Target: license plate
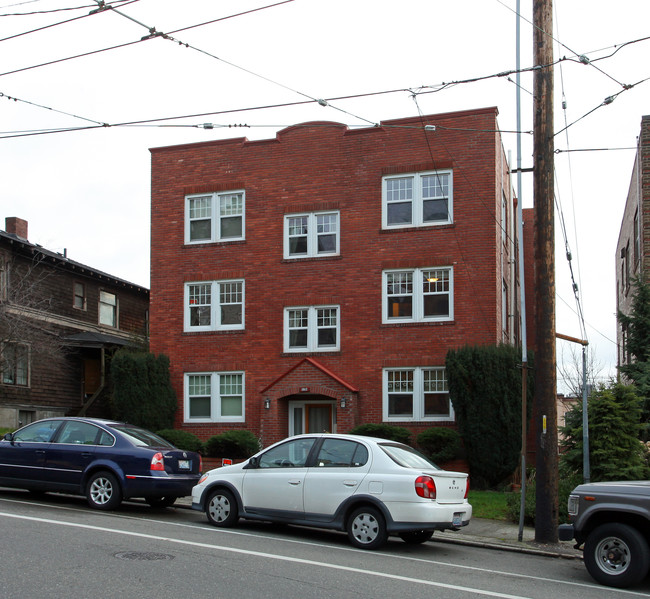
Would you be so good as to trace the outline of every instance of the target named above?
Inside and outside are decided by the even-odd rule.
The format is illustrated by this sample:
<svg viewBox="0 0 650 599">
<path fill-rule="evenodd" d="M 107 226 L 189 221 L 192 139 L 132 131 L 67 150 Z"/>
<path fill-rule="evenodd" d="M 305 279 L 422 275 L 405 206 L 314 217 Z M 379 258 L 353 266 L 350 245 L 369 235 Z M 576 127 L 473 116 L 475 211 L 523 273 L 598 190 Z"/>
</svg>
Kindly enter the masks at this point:
<svg viewBox="0 0 650 599">
<path fill-rule="evenodd" d="M 190 460 L 180 460 L 179 459 L 178 464 L 179 469 L 184 470 L 190 470 L 191 468 L 191 464 Z"/>
<path fill-rule="evenodd" d="M 457 527 L 462 526 L 462 513 L 455 513 L 453 516 L 453 520 L 452 522 L 453 526 Z"/>
</svg>

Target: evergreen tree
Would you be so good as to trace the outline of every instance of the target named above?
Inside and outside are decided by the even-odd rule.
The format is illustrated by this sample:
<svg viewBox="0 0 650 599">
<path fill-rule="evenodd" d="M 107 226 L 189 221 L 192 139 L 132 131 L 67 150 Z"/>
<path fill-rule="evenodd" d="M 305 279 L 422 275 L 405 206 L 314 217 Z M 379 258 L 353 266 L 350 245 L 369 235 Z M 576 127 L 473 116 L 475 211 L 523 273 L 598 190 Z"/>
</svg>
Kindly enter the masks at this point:
<svg viewBox="0 0 650 599">
<path fill-rule="evenodd" d="M 616 480 L 641 480 L 647 478 L 649 472 L 644 446 L 639 439 L 642 400 L 635 394 L 635 387 L 616 383 L 609 386 L 601 385 L 599 389 L 593 392 L 588 401 L 588 415 L 590 458 L 590 477 L 591 481 Z M 565 425 L 562 429 L 560 468 L 562 476 L 570 476 L 583 471 L 583 447 L 582 402 L 578 402 L 566 413 Z"/>
<path fill-rule="evenodd" d="M 453 404 L 458 428 L 464 444 L 473 481 L 476 486 L 494 487 L 512 475 L 518 466 L 521 447 L 521 399 L 522 393 L 521 370 L 521 349 L 503 344 L 496 346 L 468 346 L 447 352 L 446 363 L 450 398 Z M 528 378 L 529 382 L 527 404 L 530 409 L 532 402 L 533 376 L 531 371 Z"/>
<path fill-rule="evenodd" d="M 650 285 L 638 276 L 634 281 L 633 286 L 634 287 L 631 313 L 627 315 L 619 311 L 618 320 L 627 333 L 627 350 L 634 360 L 620 367 L 620 371 L 636 386 L 638 395 L 643 399 L 641 420 L 650 425 Z"/>
</svg>

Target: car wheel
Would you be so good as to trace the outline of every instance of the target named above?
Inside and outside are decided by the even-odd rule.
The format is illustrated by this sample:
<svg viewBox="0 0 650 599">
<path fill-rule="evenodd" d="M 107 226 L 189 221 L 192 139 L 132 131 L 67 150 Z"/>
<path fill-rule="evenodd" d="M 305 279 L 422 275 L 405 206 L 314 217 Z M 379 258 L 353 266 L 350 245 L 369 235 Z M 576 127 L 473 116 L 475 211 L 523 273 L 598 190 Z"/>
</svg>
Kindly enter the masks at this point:
<svg viewBox="0 0 650 599">
<path fill-rule="evenodd" d="M 146 497 L 145 500 L 152 508 L 163 508 L 172 506 L 179 497 L 173 496 L 166 496 L 164 497 Z"/>
<path fill-rule="evenodd" d="M 230 527 L 235 525 L 238 520 L 238 510 L 236 501 L 233 495 L 230 491 L 224 489 L 220 489 L 211 493 L 206 504 L 206 515 L 208 520 L 212 525 L 220 527 Z"/>
<path fill-rule="evenodd" d="M 431 539 L 433 535 L 433 531 L 420 530 L 418 531 L 411 531 L 402 533 L 398 536 L 406 543 L 411 544 L 421 544 Z"/>
<path fill-rule="evenodd" d="M 375 508 L 367 506 L 359 508 L 353 511 L 350 515 L 347 522 L 347 527 L 348 537 L 352 545 L 365 549 L 376 549 L 384 545 L 388 537 L 386 525 L 383 515 Z"/>
<path fill-rule="evenodd" d="M 598 527 L 590 533 L 585 543 L 584 552 L 584 562 L 589 573 L 596 581 L 604 585 L 623 588 L 641 582 L 647 574 L 650 567 L 650 551 L 647 542 L 640 532 L 628 525 L 617 523 L 608 523 Z"/>
<path fill-rule="evenodd" d="M 112 473 L 105 471 L 94 473 L 90 478 L 86 487 L 86 496 L 89 506 L 97 509 L 110 510 L 115 508 L 121 503 L 122 497 L 121 489 L 118 480 Z"/>
</svg>

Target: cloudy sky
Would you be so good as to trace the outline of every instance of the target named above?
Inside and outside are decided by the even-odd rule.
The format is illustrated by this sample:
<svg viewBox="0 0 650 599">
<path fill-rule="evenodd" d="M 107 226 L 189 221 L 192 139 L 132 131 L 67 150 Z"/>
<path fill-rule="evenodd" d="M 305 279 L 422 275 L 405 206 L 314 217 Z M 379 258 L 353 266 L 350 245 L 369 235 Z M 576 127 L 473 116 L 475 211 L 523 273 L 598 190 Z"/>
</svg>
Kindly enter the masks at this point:
<svg viewBox="0 0 650 599">
<path fill-rule="evenodd" d="M 136 284 L 149 285 L 150 147 L 243 136 L 253 139 L 273 137 L 278 129 L 307 120 L 333 120 L 358 128 L 389 119 L 497 105 L 505 148 L 516 161 L 516 0 L 285 0 L 127 0 L 105 3 L 114 9 L 95 12 L 100 3 L 87 0 L 0 0 L 0 229 L 7 215 L 29 220 L 29 240 Z M 650 4 L 647 0 L 608 1 L 554 0 L 556 120 L 557 290 L 557 332 L 583 338 L 565 255 L 568 246 L 584 312 L 587 338 L 601 377 L 613 374 L 616 359 L 615 308 L 615 248 L 631 175 L 642 114 L 650 114 Z M 521 0 L 521 91 L 522 167 L 532 167 L 532 0 Z M 532 175 L 523 176 L 523 206 L 532 206 Z M 558 360 L 570 360 L 571 343 L 558 342 Z"/>
</svg>

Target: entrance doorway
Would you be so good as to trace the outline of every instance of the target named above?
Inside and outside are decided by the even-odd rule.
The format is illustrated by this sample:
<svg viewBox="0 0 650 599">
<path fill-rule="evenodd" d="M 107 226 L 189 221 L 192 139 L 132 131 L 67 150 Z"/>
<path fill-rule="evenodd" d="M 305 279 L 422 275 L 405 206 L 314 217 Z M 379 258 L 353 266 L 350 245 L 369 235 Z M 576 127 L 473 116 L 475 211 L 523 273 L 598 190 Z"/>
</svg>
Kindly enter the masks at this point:
<svg viewBox="0 0 650 599">
<path fill-rule="evenodd" d="M 291 400 L 288 402 L 289 424 L 290 435 L 309 433 L 336 432 L 336 416 L 335 403 L 332 399 L 322 400 L 316 400 L 312 397 L 306 398 L 299 400 Z"/>
</svg>

